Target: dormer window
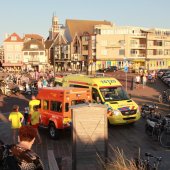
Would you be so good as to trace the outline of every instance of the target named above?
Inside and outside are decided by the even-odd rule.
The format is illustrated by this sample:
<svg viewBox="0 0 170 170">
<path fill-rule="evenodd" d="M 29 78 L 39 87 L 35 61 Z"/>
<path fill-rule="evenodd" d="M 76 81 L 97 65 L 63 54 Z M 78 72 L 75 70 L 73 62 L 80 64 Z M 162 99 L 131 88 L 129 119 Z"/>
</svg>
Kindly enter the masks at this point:
<svg viewBox="0 0 170 170">
<path fill-rule="evenodd" d="M 15 36 L 11 36 L 11 41 L 16 41 L 17 39 L 17 37 Z"/>
<path fill-rule="evenodd" d="M 30 47 L 32 49 L 38 49 L 38 45 L 34 44 L 31 44 Z"/>
</svg>

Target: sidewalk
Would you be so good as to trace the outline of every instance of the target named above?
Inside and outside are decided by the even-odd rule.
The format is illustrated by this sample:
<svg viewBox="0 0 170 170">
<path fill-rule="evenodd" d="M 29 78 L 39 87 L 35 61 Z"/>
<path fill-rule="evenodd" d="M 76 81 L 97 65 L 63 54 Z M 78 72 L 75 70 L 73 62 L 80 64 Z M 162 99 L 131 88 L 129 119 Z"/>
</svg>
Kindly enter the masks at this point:
<svg viewBox="0 0 170 170">
<path fill-rule="evenodd" d="M 154 84 L 150 83 L 146 83 L 148 84 L 143 88 L 143 85 L 140 85 L 140 87 L 136 89 L 130 90 L 128 90 L 128 94 L 131 94 L 133 100 L 140 106 L 143 104 L 148 103 L 153 103 L 153 102 L 157 104 L 158 105 L 161 112 L 164 113 L 164 114 L 169 112 L 169 108 L 170 108 L 168 104 L 160 103 L 159 104 L 158 98 L 161 92 L 166 89 L 169 88 L 164 84 L 160 81 L 162 80 L 157 79 Z"/>
</svg>

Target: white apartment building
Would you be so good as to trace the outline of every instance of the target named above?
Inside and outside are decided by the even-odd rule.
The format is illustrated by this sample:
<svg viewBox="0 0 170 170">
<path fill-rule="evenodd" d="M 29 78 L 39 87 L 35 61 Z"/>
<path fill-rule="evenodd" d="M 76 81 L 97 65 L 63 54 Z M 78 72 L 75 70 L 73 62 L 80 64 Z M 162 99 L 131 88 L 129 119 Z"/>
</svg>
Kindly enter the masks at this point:
<svg viewBox="0 0 170 170">
<path fill-rule="evenodd" d="M 110 66 L 115 65 L 121 68 L 124 67 L 124 60 L 128 61 L 130 67 L 134 69 L 138 69 L 140 67 L 144 67 L 147 69 L 151 70 L 163 68 L 168 68 L 170 65 L 170 29 L 159 29 L 157 28 L 151 29 L 140 27 L 124 26 L 96 25 L 94 29 L 96 36 L 96 69 L 103 68 Z"/>
</svg>

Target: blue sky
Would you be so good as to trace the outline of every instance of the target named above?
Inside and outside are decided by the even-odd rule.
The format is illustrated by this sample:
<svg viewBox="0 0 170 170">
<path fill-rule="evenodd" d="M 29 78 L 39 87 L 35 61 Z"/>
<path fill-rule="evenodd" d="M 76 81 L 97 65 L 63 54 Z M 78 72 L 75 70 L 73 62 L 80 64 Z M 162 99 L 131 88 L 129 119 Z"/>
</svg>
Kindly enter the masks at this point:
<svg viewBox="0 0 170 170">
<path fill-rule="evenodd" d="M 36 33 L 42 35 L 45 39 L 48 35 L 48 31 L 51 26 L 51 19 L 54 12 L 59 18 L 60 23 L 64 24 L 66 19 L 76 19 L 99 20 L 107 20 L 112 22 L 118 25 L 123 25 L 142 26 L 151 28 L 153 27 L 166 28 L 170 28 L 170 1 L 168 0 L 111 0 L 48 0 L 3 0 L 0 5 L 0 45 L 4 39 L 6 33 L 10 34 L 14 32 L 18 33 L 21 36 L 27 33 Z"/>
</svg>

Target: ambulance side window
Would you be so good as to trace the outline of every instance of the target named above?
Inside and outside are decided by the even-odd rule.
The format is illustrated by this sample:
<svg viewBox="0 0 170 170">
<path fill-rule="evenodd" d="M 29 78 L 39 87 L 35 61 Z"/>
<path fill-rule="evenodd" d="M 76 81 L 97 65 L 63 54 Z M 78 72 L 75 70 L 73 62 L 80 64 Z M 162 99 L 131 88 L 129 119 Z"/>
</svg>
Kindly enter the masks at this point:
<svg viewBox="0 0 170 170">
<path fill-rule="evenodd" d="M 49 101 L 45 100 L 43 100 L 43 110 L 49 110 Z"/>
<path fill-rule="evenodd" d="M 60 102 L 55 101 L 51 101 L 50 109 L 51 111 L 62 112 L 62 103 Z"/>
<path fill-rule="evenodd" d="M 80 85 L 70 84 L 69 87 L 84 88 L 90 88 L 88 86 L 84 86 Z"/>
<path fill-rule="evenodd" d="M 102 101 L 99 94 L 97 89 L 93 88 L 92 89 L 92 98 L 94 103 L 102 103 Z"/>
<path fill-rule="evenodd" d="M 69 110 L 69 103 L 65 103 L 65 112 L 68 112 Z"/>
</svg>

